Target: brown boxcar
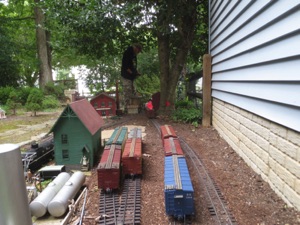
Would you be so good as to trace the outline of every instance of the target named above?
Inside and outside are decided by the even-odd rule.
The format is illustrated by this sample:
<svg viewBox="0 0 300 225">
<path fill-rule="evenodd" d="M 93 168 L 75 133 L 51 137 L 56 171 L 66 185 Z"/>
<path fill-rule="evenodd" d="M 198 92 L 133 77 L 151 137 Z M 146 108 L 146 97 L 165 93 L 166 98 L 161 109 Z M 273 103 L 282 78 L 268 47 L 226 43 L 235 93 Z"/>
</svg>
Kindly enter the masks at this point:
<svg viewBox="0 0 300 225">
<path fill-rule="evenodd" d="M 98 187 L 105 190 L 111 190 L 118 189 L 120 185 L 120 171 L 121 157 L 122 151 L 120 145 L 113 144 L 111 145 L 106 145 L 103 152 L 100 162 L 98 165 L 97 169 L 98 179 Z"/>
<path fill-rule="evenodd" d="M 176 138 L 171 137 L 169 138 L 164 139 L 164 146 L 165 156 L 178 155 L 183 155 L 183 153 L 180 143 L 180 141 Z"/>
<path fill-rule="evenodd" d="M 177 136 L 172 126 L 170 125 L 164 125 L 160 127 L 161 132 L 161 136 L 163 144 L 164 144 L 164 139 L 167 138 L 171 137 L 176 138 L 177 138 Z"/>
<path fill-rule="evenodd" d="M 122 173 L 125 175 L 141 175 L 142 173 L 142 139 L 140 138 L 131 138 L 126 141 L 126 142 L 123 154 L 122 155 L 122 165 L 123 165 L 122 169 Z"/>
</svg>

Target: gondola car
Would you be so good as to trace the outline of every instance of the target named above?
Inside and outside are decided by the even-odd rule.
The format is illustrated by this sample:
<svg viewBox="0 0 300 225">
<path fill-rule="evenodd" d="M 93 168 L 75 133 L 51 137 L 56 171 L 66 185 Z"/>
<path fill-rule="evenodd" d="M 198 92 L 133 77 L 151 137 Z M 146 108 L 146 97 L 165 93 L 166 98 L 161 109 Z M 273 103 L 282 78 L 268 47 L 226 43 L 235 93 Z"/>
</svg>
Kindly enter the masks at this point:
<svg viewBox="0 0 300 225">
<path fill-rule="evenodd" d="M 176 138 L 177 138 L 177 136 L 172 126 L 170 125 L 162 125 L 160 128 L 161 134 L 161 138 L 164 145 L 164 139 L 171 137 Z"/>
<path fill-rule="evenodd" d="M 142 173 L 142 133 L 141 129 L 137 128 L 135 128 L 130 131 L 128 138 L 125 145 L 124 151 L 122 155 L 122 172 L 124 176 L 129 175 L 141 175 Z"/>
<path fill-rule="evenodd" d="M 124 149 L 125 143 L 127 139 L 128 133 L 128 128 L 126 127 L 119 127 L 115 128 L 112 134 L 109 139 L 105 144 L 106 145 L 111 145 L 113 144 L 120 145 L 122 150 Z"/>
<path fill-rule="evenodd" d="M 183 151 L 181 147 L 179 139 L 171 137 L 167 138 L 166 138 L 162 141 L 164 141 L 164 145 L 165 156 L 176 155 L 183 155 Z"/>
<path fill-rule="evenodd" d="M 165 156 L 164 183 L 164 188 L 165 202 L 166 214 L 173 217 L 177 219 L 183 219 L 187 216 L 191 216 L 195 214 L 194 199 L 194 191 L 188 169 L 185 157 L 177 155 L 170 156 Z"/>
<path fill-rule="evenodd" d="M 104 190 L 105 191 L 111 191 L 119 188 L 120 186 L 120 182 L 121 176 L 120 172 L 121 166 L 121 156 L 122 152 L 121 145 L 113 144 L 109 145 L 105 145 L 103 153 L 102 156 L 97 168 L 98 182 L 98 186 L 99 188 Z"/>
</svg>

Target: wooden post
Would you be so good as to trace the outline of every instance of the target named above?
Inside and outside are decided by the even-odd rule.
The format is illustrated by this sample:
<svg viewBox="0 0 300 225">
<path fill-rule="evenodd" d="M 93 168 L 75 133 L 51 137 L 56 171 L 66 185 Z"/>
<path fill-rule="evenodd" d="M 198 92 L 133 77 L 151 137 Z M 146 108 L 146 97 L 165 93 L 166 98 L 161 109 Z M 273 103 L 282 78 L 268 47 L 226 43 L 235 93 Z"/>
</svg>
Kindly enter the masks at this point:
<svg viewBox="0 0 300 225">
<path fill-rule="evenodd" d="M 120 81 L 116 80 L 116 106 L 118 111 L 120 108 L 119 95 L 118 82 Z"/>
<path fill-rule="evenodd" d="M 209 54 L 205 54 L 203 58 L 203 79 L 202 83 L 203 99 L 203 111 L 202 126 L 205 127 L 210 127 L 211 125 L 212 108 L 211 101 L 211 55 Z"/>
</svg>

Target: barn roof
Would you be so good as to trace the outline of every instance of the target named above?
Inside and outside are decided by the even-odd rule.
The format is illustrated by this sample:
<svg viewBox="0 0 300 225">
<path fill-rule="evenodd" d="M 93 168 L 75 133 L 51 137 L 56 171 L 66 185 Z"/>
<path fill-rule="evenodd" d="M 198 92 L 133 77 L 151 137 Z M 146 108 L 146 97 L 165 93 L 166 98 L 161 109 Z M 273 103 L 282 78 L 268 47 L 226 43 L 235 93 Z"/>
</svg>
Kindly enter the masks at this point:
<svg viewBox="0 0 300 225">
<path fill-rule="evenodd" d="M 66 107 L 59 118 L 54 125 L 50 131 L 51 132 L 53 132 L 53 130 L 57 124 L 60 118 L 64 115 L 67 110 L 71 109 L 92 135 L 93 135 L 104 125 L 104 121 L 103 119 L 86 99 L 81 99 L 83 100 L 76 101 L 69 104 Z"/>
</svg>

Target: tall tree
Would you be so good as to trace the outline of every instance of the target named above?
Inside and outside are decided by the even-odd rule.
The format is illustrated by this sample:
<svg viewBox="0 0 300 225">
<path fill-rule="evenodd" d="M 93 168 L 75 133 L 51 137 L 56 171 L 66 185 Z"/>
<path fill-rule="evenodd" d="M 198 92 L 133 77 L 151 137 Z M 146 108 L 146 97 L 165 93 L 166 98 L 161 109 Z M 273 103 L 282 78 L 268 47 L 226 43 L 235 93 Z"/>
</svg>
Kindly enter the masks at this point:
<svg viewBox="0 0 300 225">
<path fill-rule="evenodd" d="M 200 5 L 200 1 L 190 0 L 185 1 L 179 0 L 169 0 L 165 1 L 158 1 L 157 8 L 157 29 L 158 49 L 160 69 L 161 93 L 160 109 L 163 111 L 169 110 L 168 106 L 174 107 L 176 86 L 182 71 L 186 63 L 187 56 L 194 40 L 196 29 L 197 20 L 198 20 L 197 14 Z"/>
<path fill-rule="evenodd" d="M 154 47 L 158 47 L 161 93 L 161 98 L 160 109 L 162 113 L 172 110 L 174 106 L 176 87 L 181 73 L 188 59 L 198 62 L 207 49 L 207 0 L 124 0 L 120 1 L 102 0 L 79 1 L 71 0 L 67 1 L 61 0 L 54 1 L 47 0 L 52 16 L 64 26 L 65 40 L 69 42 L 69 46 L 76 47 L 78 54 L 87 55 L 93 59 L 101 61 L 109 55 L 121 55 L 128 45 L 137 42 L 141 42 L 144 46 L 144 52 Z M 170 103 L 168 107 L 166 106 L 166 102 Z"/>
<path fill-rule="evenodd" d="M 50 32 L 46 30 L 45 23 L 45 16 L 40 5 L 39 6 L 40 0 L 35 0 L 34 15 L 35 13 L 36 34 L 36 38 L 38 54 L 40 71 L 39 82 L 39 87 L 44 88 L 47 83 L 52 82 L 53 82 L 51 60 L 50 36 Z"/>
</svg>

